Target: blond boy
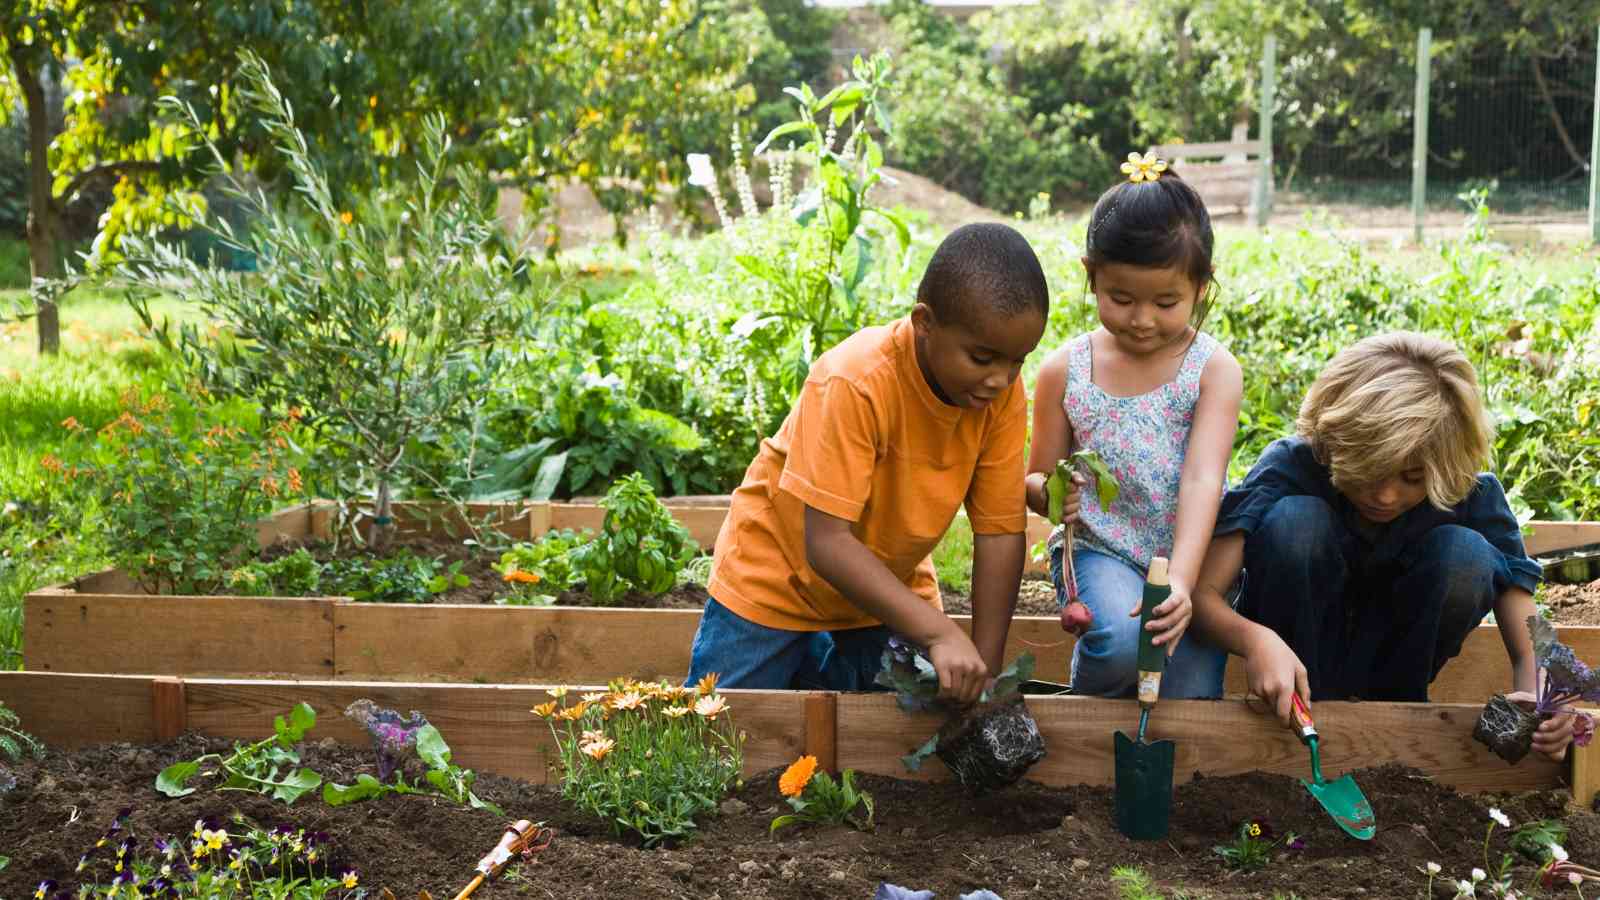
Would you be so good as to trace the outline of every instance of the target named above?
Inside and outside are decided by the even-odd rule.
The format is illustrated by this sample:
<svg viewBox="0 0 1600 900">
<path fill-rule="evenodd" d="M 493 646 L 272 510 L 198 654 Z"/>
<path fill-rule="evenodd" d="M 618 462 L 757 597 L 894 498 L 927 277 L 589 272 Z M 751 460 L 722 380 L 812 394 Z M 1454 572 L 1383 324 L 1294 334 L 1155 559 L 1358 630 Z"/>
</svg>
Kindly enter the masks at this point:
<svg viewBox="0 0 1600 900">
<path fill-rule="evenodd" d="M 1454 345 L 1425 335 L 1401 332 L 1368 337 L 1338 354 L 1321 373 L 1302 403 L 1294 436 L 1270 444 L 1243 483 L 1226 494 L 1194 594 L 1194 626 L 1202 636 L 1244 658 L 1250 691 L 1272 703 L 1287 724 L 1291 692 L 1304 698 L 1426 701 L 1429 684 L 1488 612 L 1494 611 L 1511 662 L 1515 692 L 1535 691 L 1535 664 L 1527 626 L 1541 570 L 1525 553 L 1518 525 L 1495 475 L 1479 472 L 1489 462 L 1491 434 L 1471 364 Z M 1562 718 L 1543 723 L 1534 748 L 1559 759 L 1570 739 L 1570 721 Z M 1225 598 L 1243 569 L 1245 578 L 1235 608 Z"/>
</svg>

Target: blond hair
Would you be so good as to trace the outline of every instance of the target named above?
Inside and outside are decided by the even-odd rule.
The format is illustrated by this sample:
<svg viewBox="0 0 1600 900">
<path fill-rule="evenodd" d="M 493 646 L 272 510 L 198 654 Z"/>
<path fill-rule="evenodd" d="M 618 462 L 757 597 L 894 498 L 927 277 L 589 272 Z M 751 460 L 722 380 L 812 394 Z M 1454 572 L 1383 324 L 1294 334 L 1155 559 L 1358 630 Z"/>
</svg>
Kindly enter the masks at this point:
<svg viewBox="0 0 1600 900">
<path fill-rule="evenodd" d="M 1366 338 L 1337 354 L 1321 372 L 1300 406 L 1295 431 L 1308 441 L 1316 459 L 1330 468 L 1333 485 L 1345 493 L 1367 487 L 1414 467 L 1422 468 L 1429 501 L 1438 509 L 1449 509 L 1474 490 L 1478 474 L 1489 461 L 1491 433 L 1473 367 L 1462 352 L 1449 342 L 1413 332 L 1394 332 Z"/>
</svg>

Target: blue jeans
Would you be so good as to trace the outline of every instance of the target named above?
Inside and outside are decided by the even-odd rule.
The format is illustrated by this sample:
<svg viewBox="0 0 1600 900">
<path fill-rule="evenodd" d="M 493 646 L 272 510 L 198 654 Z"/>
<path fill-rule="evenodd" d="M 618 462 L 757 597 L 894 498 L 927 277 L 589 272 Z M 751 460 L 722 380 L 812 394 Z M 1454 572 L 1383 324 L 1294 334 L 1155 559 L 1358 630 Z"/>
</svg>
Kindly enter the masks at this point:
<svg viewBox="0 0 1600 900">
<path fill-rule="evenodd" d="M 1272 629 L 1293 649 L 1307 669 L 1313 699 L 1360 699 L 1426 702 L 1428 686 L 1446 662 L 1458 654 L 1467 635 L 1492 608 L 1505 580 L 1500 553 L 1477 531 L 1455 524 L 1438 525 L 1425 531 L 1394 553 L 1378 554 L 1324 499 L 1308 496 L 1289 496 L 1278 499 L 1246 540 L 1244 558 L 1246 576 L 1238 607 L 1240 614 Z"/>
<path fill-rule="evenodd" d="M 1073 558 L 1081 600 L 1094 616 L 1090 627 L 1076 643 L 1072 657 L 1070 679 L 1073 693 L 1109 697 L 1130 697 L 1136 694 L 1137 660 L 1140 618 L 1128 614 L 1141 605 L 1145 578 L 1139 570 L 1121 559 L 1091 549 L 1077 548 Z M 1222 693 L 1227 654 L 1186 631 L 1168 662 L 1161 683 L 1160 697 L 1175 699 L 1216 698 Z M 1059 606 L 1064 606 L 1068 597 L 1062 561 L 1063 547 L 1059 544 L 1051 551 L 1051 573 Z"/>
<path fill-rule="evenodd" d="M 726 688 L 861 691 L 874 690 L 873 679 L 881 667 L 882 656 L 892 634 L 885 625 L 827 632 L 802 632 L 767 627 L 742 618 L 712 598 L 707 602 L 692 645 L 691 667 L 688 678 L 690 684 L 711 673 L 719 674 L 718 686 Z"/>
</svg>

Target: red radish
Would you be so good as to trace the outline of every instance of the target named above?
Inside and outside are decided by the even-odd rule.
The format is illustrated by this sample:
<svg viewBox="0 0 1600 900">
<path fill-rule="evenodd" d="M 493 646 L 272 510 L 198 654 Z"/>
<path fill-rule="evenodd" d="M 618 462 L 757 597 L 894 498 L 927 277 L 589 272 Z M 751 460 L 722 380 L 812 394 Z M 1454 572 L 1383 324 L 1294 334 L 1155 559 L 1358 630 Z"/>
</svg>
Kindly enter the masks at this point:
<svg viewBox="0 0 1600 900">
<path fill-rule="evenodd" d="M 1093 617 L 1092 613 L 1081 601 L 1073 600 L 1062 607 L 1060 614 L 1061 625 L 1064 630 L 1080 637 L 1084 634 L 1092 623 Z"/>
</svg>

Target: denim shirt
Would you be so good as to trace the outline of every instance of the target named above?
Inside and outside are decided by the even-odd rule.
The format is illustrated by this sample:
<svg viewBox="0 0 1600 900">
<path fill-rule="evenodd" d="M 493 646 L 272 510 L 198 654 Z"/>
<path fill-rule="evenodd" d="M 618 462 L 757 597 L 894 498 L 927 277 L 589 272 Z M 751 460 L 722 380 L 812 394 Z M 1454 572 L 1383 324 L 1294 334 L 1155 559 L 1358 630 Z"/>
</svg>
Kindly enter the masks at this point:
<svg viewBox="0 0 1600 900">
<path fill-rule="evenodd" d="M 1241 485 L 1224 493 L 1214 533 L 1215 537 L 1240 532 L 1250 536 L 1280 497 L 1309 495 L 1326 501 L 1349 530 L 1345 540 L 1346 557 L 1357 568 L 1370 574 L 1408 568 L 1416 562 L 1415 549 L 1424 535 L 1437 526 L 1454 524 L 1476 531 L 1499 553 L 1500 561 L 1494 580 L 1497 595 L 1512 585 L 1532 593 L 1542 579 L 1542 569 L 1526 555 L 1519 525 L 1494 474 L 1482 473 L 1470 495 L 1450 509 L 1441 511 L 1425 500 L 1390 523 L 1375 526 L 1363 521 L 1351 501 L 1332 485 L 1330 469 L 1316 460 L 1308 442 L 1299 436 L 1280 439 L 1269 445 Z"/>
</svg>

